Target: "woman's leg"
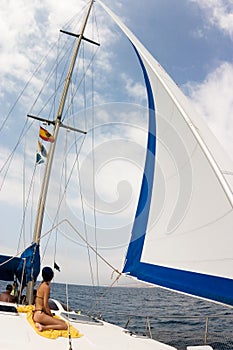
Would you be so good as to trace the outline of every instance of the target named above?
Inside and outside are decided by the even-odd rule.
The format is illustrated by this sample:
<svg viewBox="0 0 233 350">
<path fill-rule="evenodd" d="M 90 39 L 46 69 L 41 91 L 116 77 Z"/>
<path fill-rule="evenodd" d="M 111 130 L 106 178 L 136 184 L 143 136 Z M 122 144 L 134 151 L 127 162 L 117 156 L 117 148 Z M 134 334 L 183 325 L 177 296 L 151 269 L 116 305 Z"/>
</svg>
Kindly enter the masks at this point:
<svg viewBox="0 0 233 350">
<path fill-rule="evenodd" d="M 68 327 L 65 321 L 53 317 L 45 314 L 46 313 L 40 312 L 35 312 L 34 316 L 34 320 L 36 323 L 36 327 L 37 327 L 39 331 L 50 329 L 61 330 L 66 330 Z"/>
</svg>

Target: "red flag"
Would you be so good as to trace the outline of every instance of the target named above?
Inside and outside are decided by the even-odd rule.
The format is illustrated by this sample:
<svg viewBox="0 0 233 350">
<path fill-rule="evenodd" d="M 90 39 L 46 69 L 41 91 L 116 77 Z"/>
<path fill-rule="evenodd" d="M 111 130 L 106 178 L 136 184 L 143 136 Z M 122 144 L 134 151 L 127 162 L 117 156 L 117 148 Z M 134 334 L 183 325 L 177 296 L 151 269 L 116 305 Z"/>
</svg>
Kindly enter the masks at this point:
<svg viewBox="0 0 233 350">
<path fill-rule="evenodd" d="M 40 138 L 41 138 L 45 141 L 52 142 L 54 142 L 54 137 L 45 129 L 41 127 L 40 126 L 40 130 L 39 134 Z"/>
</svg>

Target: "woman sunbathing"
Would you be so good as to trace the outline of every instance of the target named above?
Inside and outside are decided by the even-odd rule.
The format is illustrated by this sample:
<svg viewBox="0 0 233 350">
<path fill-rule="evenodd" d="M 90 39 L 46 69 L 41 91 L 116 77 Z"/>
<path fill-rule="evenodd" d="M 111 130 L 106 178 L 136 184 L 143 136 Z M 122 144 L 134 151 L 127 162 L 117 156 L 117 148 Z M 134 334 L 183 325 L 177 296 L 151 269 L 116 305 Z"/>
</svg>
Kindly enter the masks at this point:
<svg viewBox="0 0 233 350">
<path fill-rule="evenodd" d="M 50 294 L 50 283 L 54 275 L 53 270 L 49 267 L 43 267 L 42 274 L 43 280 L 38 287 L 35 299 L 35 308 L 33 316 L 33 319 L 38 330 L 41 331 L 50 329 L 61 330 L 65 330 L 68 328 L 66 323 L 62 320 L 53 317 L 48 302 Z"/>
</svg>

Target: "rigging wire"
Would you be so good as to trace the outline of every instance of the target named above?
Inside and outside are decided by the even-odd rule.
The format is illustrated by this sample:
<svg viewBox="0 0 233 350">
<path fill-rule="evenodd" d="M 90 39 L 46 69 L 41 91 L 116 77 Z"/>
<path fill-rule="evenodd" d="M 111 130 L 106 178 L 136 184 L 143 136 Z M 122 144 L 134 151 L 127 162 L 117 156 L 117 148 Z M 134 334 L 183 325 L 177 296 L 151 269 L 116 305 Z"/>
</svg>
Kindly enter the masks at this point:
<svg viewBox="0 0 233 350">
<path fill-rule="evenodd" d="M 118 274 L 114 281 L 107 287 L 104 293 L 102 293 L 102 295 L 94 302 L 93 303 L 87 312 L 87 315 L 92 315 L 94 310 L 97 306 L 102 300 L 109 292 L 109 291 L 119 280 L 121 276 L 121 274 Z"/>
<path fill-rule="evenodd" d="M 70 44 L 68 49 L 66 51 L 65 49 L 65 45 L 66 47 L 68 41 L 65 41 L 63 45 L 59 51 L 59 44 L 61 36 L 59 36 L 59 38 L 57 42 L 56 42 L 58 54 L 57 53 L 56 59 L 49 72 L 48 73 L 40 90 L 30 109 L 29 113 L 34 108 L 42 94 L 45 90 L 45 88 L 53 77 L 54 77 L 55 74 L 55 79 L 54 79 L 57 83 L 58 79 L 58 68 L 64 61 L 64 57 L 67 57 L 66 58 L 63 69 L 60 73 L 60 77 L 59 82 L 54 90 L 53 94 L 49 95 L 46 101 L 45 101 L 40 109 L 37 114 L 39 115 L 42 114 L 46 107 L 47 106 L 49 105 L 52 100 L 54 100 L 54 103 L 51 103 L 51 106 L 55 106 L 55 103 L 56 99 L 59 89 L 63 86 L 65 79 L 66 72 L 68 63 L 68 59 L 67 56 L 71 56 L 70 55 L 72 51 L 72 47 Z M 49 114 L 50 116 L 51 114 L 51 109 Z M 48 115 L 47 118 L 48 120 Z"/>
<path fill-rule="evenodd" d="M 30 232 L 32 233 L 34 229 L 33 225 L 34 221 L 35 205 L 36 204 L 37 204 L 36 200 L 34 203 L 35 193 L 35 181 L 33 181 L 32 189 L 31 204 L 30 221 Z M 36 172 L 36 168 L 35 166 L 35 170 Z"/>
<path fill-rule="evenodd" d="M 92 158 L 93 166 L 92 164 L 93 170 L 93 174 L 92 178 L 93 186 L 93 206 L 94 226 L 95 246 L 96 251 L 98 250 L 97 231 L 97 225 L 96 204 L 96 183 L 95 179 L 96 175 L 95 151 L 95 147 L 94 149 L 95 143 L 95 120 L 94 115 L 95 117 L 94 100 L 94 65 L 92 65 L 91 76 L 92 74 L 91 84 L 91 88 L 92 96 L 91 94 L 92 102 L 92 107 L 91 111 L 92 121 L 92 132 L 91 134 L 92 138 L 91 143 L 92 141 Z M 97 286 L 99 286 L 99 270 L 98 257 L 96 253 L 96 270 Z M 94 15 L 92 18 L 92 35 L 94 38 Z"/>
<path fill-rule="evenodd" d="M 91 96 L 92 116 L 91 121 L 92 125 L 91 129 L 94 130 L 94 81 L 93 77 L 94 75 L 93 62 L 97 51 L 92 50 L 92 55 L 89 63 L 85 69 L 85 62 L 84 43 L 82 47 L 82 51 L 83 59 L 83 74 L 77 87 L 75 92 L 73 88 L 73 83 L 71 86 L 71 91 L 69 103 L 67 109 L 63 115 L 63 120 L 67 117 L 68 113 L 72 111 L 73 102 L 77 92 L 83 83 L 84 99 L 84 114 L 86 115 L 87 104 L 86 101 L 86 82 L 85 78 L 88 71 L 91 70 L 92 81 L 91 82 L 92 91 Z M 77 163 L 80 188 L 80 194 L 82 206 L 82 215 L 83 219 L 85 236 L 88 242 L 88 234 L 85 213 L 84 204 L 82 194 L 82 184 L 80 174 L 80 167 L 78 157 L 77 158 Z M 94 207 L 93 214 L 94 218 L 95 236 L 95 251 L 99 250 L 98 249 L 97 233 L 96 229 L 97 225 L 96 210 L 96 205 L 95 190 L 96 186 L 95 181 L 95 176 L 93 172 L 94 203 Z M 87 248 L 89 263 L 92 285 L 95 286 L 94 279 L 93 269 L 89 250 L 89 246 L 87 244 Z M 98 260 L 98 256 L 99 255 L 95 254 L 96 259 L 96 263 L 97 285 L 99 285 L 99 273 Z M 94 144 L 96 144 L 94 140 L 95 136 L 93 131 L 91 136 L 92 140 L 92 149 L 94 149 Z M 95 157 L 94 152 L 92 157 L 93 161 L 93 168 L 95 172 Z M 94 19 L 96 24 L 96 19 L 93 15 L 92 30 L 93 28 Z M 74 74 L 72 80 L 74 83 Z M 73 112 L 70 116 L 74 116 Z M 80 150 L 76 153 L 79 154 Z M 78 66 L 77 69 L 78 72 Z"/>
<path fill-rule="evenodd" d="M 69 59 L 66 57 L 71 55 L 73 47 L 73 43 L 72 46 L 67 39 L 65 44 L 61 45 L 61 38 L 63 35 L 61 36 L 60 34 L 60 36 L 57 47 L 57 54 L 56 65 L 54 65 L 53 70 L 55 74 L 55 79 L 54 94 L 47 99 L 47 101 L 43 107 L 40 111 L 40 113 L 42 112 L 48 102 L 49 101 L 53 99 L 53 102 L 51 108 L 51 112 L 53 109 L 55 115 L 57 93 L 59 90 L 65 79 L 66 72 L 69 60 Z M 64 60 L 64 56 L 66 58 L 63 67 L 62 72 L 59 71 L 59 74 L 60 78 L 58 82 L 58 68 L 63 60 Z M 48 239 L 44 249 L 43 258 L 45 254 L 49 243 L 49 237 Z M 55 217 L 55 221 L 57 219 L 59 208 Z M 69 108 L 73 105 L 69 104 L 67 110 L 68 113 L 69 109 Z M 67 41 L 69 45 L 69 46 L 66 50 L 65 47 L 67 46 Z M 65 151 L 65 154 L 67 154 L 67 151 Z M 61 191 L 61 185 L 60 187 L 60 193 Z M 55 243 L 56 245 L 57 241 L 57 239 Z"/>
<path fill-rule="evenodd" d="M 59 39 L 57 42 L 57 53 L 54 68 L 54 73 L 55 77 L 54 82 L 54 92 L 50 98 L 52 102 L 49 115 L 55 115 L 56 111 L 56 104 L 57 90 L 58 92 L 60 85 L 61 87 L 61 79 L 63 79 L 64 81 L 65 69 L 67 66 L 67 58 L 63 69 L 63 70 L 61 74 L 60 81 L 58 81 L 59 77 L 59 65 L 66 55 L 67 51 L 63 48 L 65 48 L 65 44 L 61 45 L 61 35 L 59 35 Z M 42 254 L 42 260 L 44 259 L 50 240 L 51 236 L 49 235 L 46 243 L 43 250 L 44 250 Z M 54 254 L 54 264 L 55 262 L 56 253 L 57 241 L 57 234 L 55 235 Z M 60 185 L 60 192 L 61 190 L 61 183 Z M 70 53 L 71 51 L 71 46 L 70 48 Z"/>
<path fill-rule="evenodd" d="M 67 119 L 68 112 L 72 110 L 71 109 L 73 104 L 74 97 L 76 96 L 77 91 L 82 83 L 83 83 L 84 89 L 84 110 L 86 110 L 86 100 L 85 81 L 85 77 L 90 66 L 93 63 L 94 57 L 96 53 L 92 53 L 92 57 L 89 63 L 85 69 L 85 67 L 84 60 L 85 62 L 84 47 L 83 49 L 83 61 L 84 73 L 77 88 L 76 87 L 76 91 L 71 91 L 73 92 L 69 95 L 71 96 L 69 106 L 68 104 L 67 110 L 64 115 L 63 120 L 66 116 Z M 93 277 L 93 269 L 91 266 L 91 259 L 89 254 L 89 262 L 91 273 L 91 274 Z M 85 218 L 85 214 L 83 214 L 84 219 L 84 223 L 86 222 Z M 94 286 L 94 278 L 92 277 L 93 284 Z M 64 186 L 67 187 L 68 183 Z M 76 151 L 78 155 L 79 151 Z M 80 184 L 80 188 L 81 190 L 81 186 Z M 74 114 L 75 113 L 71 114 L 74 115 Z M 72 80 L 74 79 L 73 77 Z M 87 230 L 86 233 L 87 235 Z M 93 84 L 92 85 L 93 87 Z M 93 105 L 93 102 L 92 103 Z M 57 218 L 57 215 L 56 216 Z M 97 247 L 97 244 L 96 245 Z M 99 285 L 99 282 L 98 283 Z"/>
<path fill-rule="evenodd" d="M 5 181 L 6 176 L 12 161 L 16 151 L 18 147 L 21 143 L 26 134 L 31 127 L 33 123 L 32 121 L 31 123 L 27 129 L 26 129 L 28 122 L 28 120 L 26 120 L 20 133 L 19 138 L 15 145 L 0 169 L 0 174 L 6 167 L 6 171 L 5 174 L 3 178 L 2 184 L 0 187 L 0 191 L 2 188 L 3 184 Z"/>
<path fill-rule="evenodd" d="M 81 238 L 82 241 L 87 245 L 88 245 L 91 250 L 96 254 L 97 254 L 100 259 L 114 272 L 120 275 L 123 275 L 123 273 L 121 272 L 116 268 L 107 260 L 98 252 L 95 249 L 86 239 L 76 228 L 69 220 L 65 219 L 63 219 L 57 224 L 52 227 L 41 236 L 41 240 L 42 239 L 52 232 L 54 230 L 60 226 L 65 223 L 67 223 L 77 235 L 77 237 Z M 75 244 L 80 244 L 79 242 L 73 239 L 67 234 L 66 234 L 61 230 L 60 229 L 60 234 L 62 235 L 68 240 Z"/>
<path fill-rule="evenodd" d="M 24 206 L 22 221 L 19 237 L 17 249 L 17 251 L 19 251 L 20 243 L 23 235 L 24 244 L 22 245 L 24 246 L 26 245 L 25 230 L 25 225 L 27 209 L 29 204 L 29 200 L 32 188 L 33 188 L 35 174 L 36 170 L 36 166 L 35 165 L 33 172 L 32 178 L 30 183 L 28 193 L 26 199 L 25 191 L 26 193 L 25 184 L 24 186 L 24 193 L 23 198 L 24 204 L 23 208 Z M 25 181 L 23 182 L 25 183 Z"/>
<path fill-rule="evenodd" d="M 2 123 L 0 127 L 0 132 L 1 132 L 12 113 L 22 96 L 34 77 L 35 77 L 37 73 L 43 64 L 47 59 L 50 55 L 51 51 L 52 53 L 56 44 L 55 42 L 53 45 L 51 45 L 46 55 L 42 57 L 42 58 L 38 65 L 31 75 L 29 79 L 26 83 L 14 102 L 5 118 Z M 69 26 L 74 20 L 75 19 L 80 22 L 76 13 L 65 25 L 65 26 Z M 79 14 L 79 17 L 81 17 L 86 6 L 85 4 Z"/>
<path fill-rule="evenodd" d="M 86 239 L 88 242 L 88 232 L 87 228 L 85 212 L 84 207 L 83 197 L 82 192 L 82 185 L 80 173 L 80 164 L 77 158 L 77 164 L 78 178 L 80 186 L 80 196 L 82 207 L 82 211 L 84 226 L 84 230 Z M 91 276 L 92 286 L 94 286 L 94 274 L 91 257 L 89 246 L 87 244 L 87 252 L 89 264 L 90 272 Z M 84 79 L 84 83 L 83 87 L 84 91 L 84 105 L 85 117 L 86 115 L 86 93 L 85 76 Z M 83 61 L 83 69 L 85 72 L 85 49 L 84 51 L 85 45 L 83 45 L 83 57 L 82 55 Z"/>
<path fill-rule="evenodd" d="M 54 48 L 54 43 L 49 49 L 46 55 L 44 56 L 43 57 L 29 79 L 26 83 L 16 99 L 2 123 L 0 127 L 0 132 L 1 132 L 5 125 L 19 101 L 23 95 L 29 85 L 34 77 L 35 77 L 41 67 L 46 60 L 50 53 Z"/>
<path fill-rule="evenodd" d="M 59 72 L 60 76 L 60 80 L 58 84 L 55 85 L 55 93 L 47 99 L 47 100 L 43 107 L 41 108 L 40 113 L 44 110 L 45 107 L 52 98 L 53 98 L 54 103 L 53 104 L 54 107 L 56 103 L 56 96 L 59 89 L 65 79 L 65 73 L 67 70 L 68 61 L 69 61 L 67 57 L 68 56 L 70 55 L 73 48 L 73 45 L 69 44 L 69 48 L 65 50 L 65 43 L 60 50 L 58 48 L 58 52 L 57 56 L 59 56 L 57 59 L 56 64 L 51 71 L 47 77 L 46 82 L 49 81 L 54 72 L 56 77 L 58 76 L 58 64 L 59 66 L 64 57 L 66 57 L 66 59 L 65 63 L 63 66 L 63 71 Z M 42 87 L 40 92 L 37 98 L 38 101 L 39 97 L 44 89 L 45 83 Z M 69 111 L 71 105 L 72 106 L 71 102 L 67 108 L 67 110 L 66 115 Z M 49 241 L 49 239 L 45 247 L 45 252 L 48 245 Z M 71 42 L 68 40 L 66 40 L 66 42 Z M 72 97 L 71 101 L 75 98 L 73 97 Z M 80 82 L 79 86 L 82 83 Z"/>
<path fill-rule="evenodd" d="M 23 208 L 25 208 L 26 192 L 26 183 L 25 179 L 26 177 L 25 171 L 26 173 L 26 143 L 27 139 L 25 137 L 24 147 L 24 151 L 23 168 Z M 24 225 L 20 226 L 22 227 L 23 243 L 24 247 L 26 245 L 25 232 L 25 227 Z M 18 244 L 19 245 L 20 243 L 20 239 Z M 25 211 L 24 212 L 25 214 Z"/>
<path fill-rule="evenodd" d="M 99 285 L 99 275 L 98 258 L 100 258 L 98 251 L 97 230 L 96 204 L 95 187 L 96 189 L 95 174 L 93 174 L 93 181 L 94 195 L 93 199 L 94 203 L 94 209 L 93 216 L 94 214 L 95 237 L 95 246 L 94 250 L 88 242 L 88 237 L 86 217 L 83 198 L 81 198 L 83 215 L 85 228 L 84 230 L 86 239 L 85 243 L 89 251 L 92 250 L 95 254 L 97 270 L 97 285 Z M 23 176 L 23 204 L 24 210 L 22 226 L 17 250 L 19 251 L 20 242 L 23 236 L 24 245 L 26 245 L 26 241 L 24 229 L 24 226 L 26 218 L 26 214 L 29 204 L 30 193 L 34 193 L 34 181 L 36 169 L 36 165 L 35 165 L 31 181 L 29 186 L 28 195 L 26 195 L 26 168 L 24 165 Z M 85 67 L 84 45 L 83 48 L 83 60 L 84 74 L 78 85 L 76 91 L 72 91 L 71 98 L 64 116 L 68 115 L 69 107 L 71 106 L 77 92 L 82 82 L 84 89 L 84 109 L 86 110 L 87 105 L 86 100 L 86 83 L 85 78 L 97 52 L 97 49 L 92 51 L 92 57 Z M 31 110 L 35 107 L 41 96 L 45 86 L 50 80 L 54 72 L 57 79 L 58 76 L 58 72 L 57 68 L 61 58 L 60 55 L 54 66 L 47 76 L 35 100 L 30 109 Z M 55 78 L 54 94 L 50 97 L 40 109 L 40 113 L 44 111 L 48 103 L 52 98 L 54 101 L 53 106 L 49 114 L 49 115 L 54 113 L 54 108 L 56 101 L 56 95 L 63 81 L 63 73 L 61 73 L 59 84 Z M 93 131 L 91 135 L 93 150 L 95 145 L 94 120 L 95 111 L 94 110 L 94 70 L 93 66 L 91 71 L 92 79 L 91 83 L 92 89 L 91 101 L 92 109 L 92 129 Z M 9 169 L 14 155 L 13 151 L 5 164 L 0 171 L 2 171 L 7 168 L 6 173 Z M 78 176 L 80 181 L 80 161 L 78 155 L 73 165 L 73 166 L 78 168 Z M 59 207 L 61 206 L 62 200 L 66 194 L 67 187 L 70 180 L 65 174 L 65 187 L 64 196 L 60 198 L 60 203 Z M 90 251 L 89 253 L 89 262 L 91 271 L 93 287 L 95 285 L 94 280 Z M 15 152 L 22 139 L 22 136 L 26 136 L 23 127 L 23 132 L 14 150 Z M 93 168 L 95 173 L 95 155 L 93 151 L 92 157 L 93 161 Z M 84 136 L 78 154 L 79 155 L 82 146 L 85 139 Z M 58 208 L 56 216 L 56 220 L 58 220 L 59 210 Z M 57 244 L 58 231 L 56 233 L 56 242 Z M 55 246 L 54 259 L 56 255 L 56 244 Z M 42 62 L 48 57 L 48 53 L 44 58 Z M 81 180 L 80 182 L 80 192 L 82 187 Z M 26 131 L 27 120 L 24 126 Z M 25 85 L 25 90 L 29 83 L 29 82 Z M 24 158 L 24 164 L 26 164 L 26 160 Z M 29 124 L 31 128 L 33 123 Z M 35 72 L 39 69 L 39 65 Z M 77 149 L 77 141 L 75 144 Z M 33 73 L 31 80 L 34 77 Z M 118 271 L 115 268 L 114 271 Z M 3 122 L 2 129 L 4 126 Z"/>
<path fill-rule="evenodd" d="M 82 56 L 82 67 L 80 67 L 80 69 L 82 68 L 83 73 L 82 78 L 79 85 L 77 89 L 73 91 L 73 95 L 71 95 L 71 99 L 70 103 L 71 107 L 73 105 L 72 103 L 81 84 L 82 82 L 83 84 L 83 101 L 84 107 L 83 105 L 84 111 L 84 115 L 85 125 L 86 123 L 86 111 L 87 107 L 86 100 L 86 82 L 85 78 L 87 71 L 85 67 L 85 46 L 83 42 L 81 48 L 82 55 L 81 53 L 80 56 Z M 77 148 L 77 138 L 75 135 L 75 146 L 77 158 L 76 159 L 77 162 L 78 180 L 80 192 L 80 197 L 82 205 L 82 211 L 84 227 L 86 237 L 86 239 L 88 234 L 87 227 L 85 218 L 85 214 L 84 207 L 82 197 L 81 183 L 80 170 L 79 163 L 79 159 L 78 159 L 84 140 L 78 151 Z M 90 274 L 91 276 L 92 286 L 94 286 L 94 275 L 93 268 L 89 248 L 87 245 L 87 252 L 89 264 Z M 78 68 L 75 76 L 77 77 L 78 72 Z M 74 112 L 73 115 L 74 117 Z"/>
<path fill-rule="evenodd" d="M 22 192 L 23 200 L 23 214 L 21 227 L 19 235 L 17 251 L 19 250 L 20 243 L 23 237 L 23 247 L 26 243 L 25 230 L 26 212 L 29 205 L 29 198 L 32 188 L 32 184 L 34 180 L 35 173 L 36 167 L 34 167 L 31 182 L 29 186 L 29 191 L 27 196 L 26 193 L 26 165 L 25 152 L 24 150 L 23 171 L 23 194 Z M 28 119 L 26 119 L 16 144 L 15 145 L 0 169 L 0 173 L 4 172 L 4 176 L 2 178 L 0 186 L 1 191 L 4 185 L 11 165 L 17 150 L 20 144 L 22 143 L 23 139 L 27 139 L 25 136 L 31 128 L 34 122 L 31 122 L 28 127 Z M 18 97 L 16 101 L 11 108 L 0 128 L 0 132 L 1 131 L 15 108 L 20 99 L 23 95 L 29 84 L 47 59 L 53 49 L 55 44 L 50 47 L 50 48 L 37 67 L 27 83 L 25 85 Z M 50 79 L 53 73 L 54 67 L 49 73 L 34 102 L 30 109 L 32 110 L 41 95 L 42 91 L 43 91 L 46 84 Z M 25 149 L 26 145 L 26 140 L 23 148 Z"/>
<path fill-rule="evenodd" d="M 56 212 L 54 216 L 53 223 L 53 227 L 58 218 L 59 218 L 59 214 L 61 207 L 62 204 L 66 195 L 66 192 L 69 184 L 73 175 L 74 170 L 76 166 L 78 155 L 83 144 L 85 139 L 86 135 L 80 135 L 81 139 L 81 143 L 79 147 L 80 147 L 79 151 L 76 150 L 76 156 L 72 166 L 71 167 L 70 173 L 69 176 L 64 184 L 64 189 L 59 195 L 59 201 L 57 207 Z M 47 242 L 43 256 L 44 257 L 46 251 L 47 245 L 48 247 L 48 242 Z M 64 158 L 66 159 L 67 154 L 65 154 Z M 76 142 L 76 146 L 77 148 L 77 144 Z M 60 188 L 61 190 L 61 185 Z"/>
<path fill-rule="evenodd" d="M 78 91 L 86 76 L 89 70 L 89 69 L 93 63 L 96 53 L 97 55 L 98 47 L 95 52 L 91 58 L 88 65 L 86 67 L 85 72 L 83 72 L 83 74 L 80 80 L 79 85 L 78 83 L 75 91 L 73 95 L 74 96 L 76 96 L 77 92 Z M 62 121 L 64 121 L 64 119 L 65 119 L 67 115 L 67 111 L 69 110 L 70 106 L 70 104 L 73 104 L 73 100 L 75 99 L 71 99 L 70 103 L 67 107 L 67 109 L 68 110 L 64 111 Z"/>
<path fill-rule="evenodd" d="M 29 206 L 30 199 L 30 195 L 34 193 L 35 175 L 37 167 L 35 163 L 31 181 L 29 185 L 28 193 L 26 195 L 26 159 L 24 156 L 23 177 L 23 218 L 17 250 L 17 256 L 23 252 L 26 248 L 20 253 L 19 251 L 20 243 L 23 236 L 24 247 L 26 244 L 25 230 L 26 212 Z M 56 101 L 56 95 L 60 87 L 64 81 L 63 77 L 63 72 L 60 76 L 60 81 L 57 85 L 58 70 L 57 69 L 59 61 L 58 57 L 56 63 L 48 74 L 35 100 L 30 109 L 30 111 L 33 109 L 39 100 L 43 92 L 45 87 L 54 73 L 56 77 L 55 82 L 54 94 L 50 97 L 40 109 L 40 113 L 44 111 L 51 99 L 55 102 L 52 105 L 49 115 L 54 114 L 54 108 Z M 94 250 L 88 242 L 87 225 L 84 210 L 83 211 L 83 215 L 84 219 L 86 240 L 85 242 L 88 250 L 92 249 L 96 256 L 97 276 L 97 285 L 99 285 L 99 275 L 98 258 L 102 258 L 98 252 L 97 232 L 96 229 L 97 226 L 96 209 L 94 210 L 95 242 L 95 248 Z M 5 163 L 0 170 L 1 173 L 4 169 L 6 172 L 1 187 L 3 186 L 6 175 L 9 169 L 14 156 L 14 154 L 26 133 L 30 129 L 33 124 L 33 121 L 27 129 L 28 120 L 26 120 L 20 137 L 12 152 Z M 69 106 L 71 106 L 74 99 L 75 95 L 81 84 L 83 81 L 84 91 L 84 107 L 87 108 L 86 97 L 86 93 L 85 78 L 88 70 L 92 63 L 97 52 L 92 51 L 92 57 L 85 69 L 84 46 L 83 47 L 83 60 L 84 74 L 77 89 L 72 93 L 70 102 L 67 108 L 67 113 L 68 115 Z M 2 130 L 11 113 L 32 79 L 48 56 L 49 52 L 43 59 L 35 71 L 31 78 L 27 83 L 7 116 L 1 126 L 0 131 Z M 91 97 L 92 103 L 92 130 L 94 130 L 94 83 L 93 81 L 94 71 L 93 67 L 91 71 L 92 77 L 92 93 Z M 93 173 L 94 203 L 94 207 L 96 203 L 95 192 L 96 185 L 95 180 L 95 176 Z M 94 287 L 94 284 L 93 270 L 90 253 L 89 257 L 92 279 L 92 283 Z M 74 164 L 78 167 L 79 179 L 80 177 L 80 165 L 78 155 Z M 65 175 L 65 189 L 64 196 L 66 196 L 66 190 L 70 178 L 67 179 L 67 175 Z M 92 133 L 92 145 L 94 150 L 95 140 L 94 131 Z M 95 156 L 93 152 L 93 168 L 95 171 Z M 56 245 L 55 243 L 54 261 L 56 254 Z M 67 306 L 69 297 L 67 287 Z M 57 244 L 58 229 L 56 232 L 56 242 Z M 84 137 L 80 147 L 81 148 L 85 138 Z M 82 198 L 82 205 L 84 209 L 84 202 Z M 26 148 L 26 142 L 25 140 L 24 148 Z M 58 221 L 58 211 L 56 216 Z M 31 212 L 31 220 L 33 216 Z M 114 271 L 118 271 L 112 267 Z M 52 49 L 50 47 L 49 53 Z M 63 71 L 65 71 L 65 65 Z M 61 205 L 62 200 L 60 202 Z M 32 204 L 31 208 L 33 208 Z M 77 148 L 77 141 L 76 146 Z"/>
<path fill-rule="evenodd" d="M 33 171 L 31 182 L 29 186 L 29 190 L 27 195 L 26 197 L 25 177 L 26 179 L 25 171 L 26 165 L 25 167 L 26 161 L 24 155 L 23 169 L 23 211 L 22 216 L 21 227 L 19 233 L 17 251 L 19 251 L 20 244 L 22 240 L 22 236 L 23 238 L 23 246 L 25 247 L 26 243 L 25 230 L 26 214 L 29 203 L 29 199 L 31 191 L 31 189 L 35 173 L 35 167 Z M 15 154 L 18 147 L 21 143 L 24 138 L 26 139 L 25 135 L 26 136 L 28 132 L 31 128 L 33 124 L 33 122 L 31 122 L 28 127 L 28 120 L 25 121 L 25 122 L 18 141 L 14 147 L 12 151 L 3 165 L 1 169 L 1 171 L 5 169 L 5 172 L 0 188 L 1 191 L 5 183 L 6 178 Z M 24 154 L 25 155 L 26 151 Z"/>
<path fill-rule="evenodd" d="M 87 229 L 86 218 L 84 206 L 84 202 L 81 187 L 82 189 L 82 185 L 80 173 L 80 165 L 78 161 L 77 162 L 78 177 L 80 188 L 80 196 L 82 211 L 81 209 L 83 221 L 84 226 L 84 230 L 85 236 L 86 237 L 85 241 L 87 245 L 87 251 L 89 262 L 90 272 L 91 276 L 92 286 L 94 286 L 94 277 L 92 265 L 91 260 L 89 245 L 87 242 L 88 242 L 88 234 Z"/>
</svg>

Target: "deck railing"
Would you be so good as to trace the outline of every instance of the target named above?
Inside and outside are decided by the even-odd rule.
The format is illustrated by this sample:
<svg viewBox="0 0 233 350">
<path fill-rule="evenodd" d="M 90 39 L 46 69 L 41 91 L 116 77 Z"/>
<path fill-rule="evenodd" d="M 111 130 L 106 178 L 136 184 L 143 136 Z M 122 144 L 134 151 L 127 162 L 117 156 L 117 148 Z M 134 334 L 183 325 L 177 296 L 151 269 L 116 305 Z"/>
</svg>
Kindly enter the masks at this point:
<svg viewBox="0 0 233 350">
<path fill-rule="evenodd" d="M 126 329 L 132 334 L 139 336 L 146 336 L 166 343 L 174 346 L 178 349 L 185 349 L 189 345 L 211 345 L 214 350 L 233 350 L 233 336 L 232 331 L 233 327 L 233 316 L 225 315 L 211 315 L 205 316 L 201 315 L 195 316 L 163 316 L 153 317 L 155 316 L 128 315 L 119 313 L 115 313 L 115 323 Z M 106 320 L 111 322 L 113 320 Z"/>
</svg>

